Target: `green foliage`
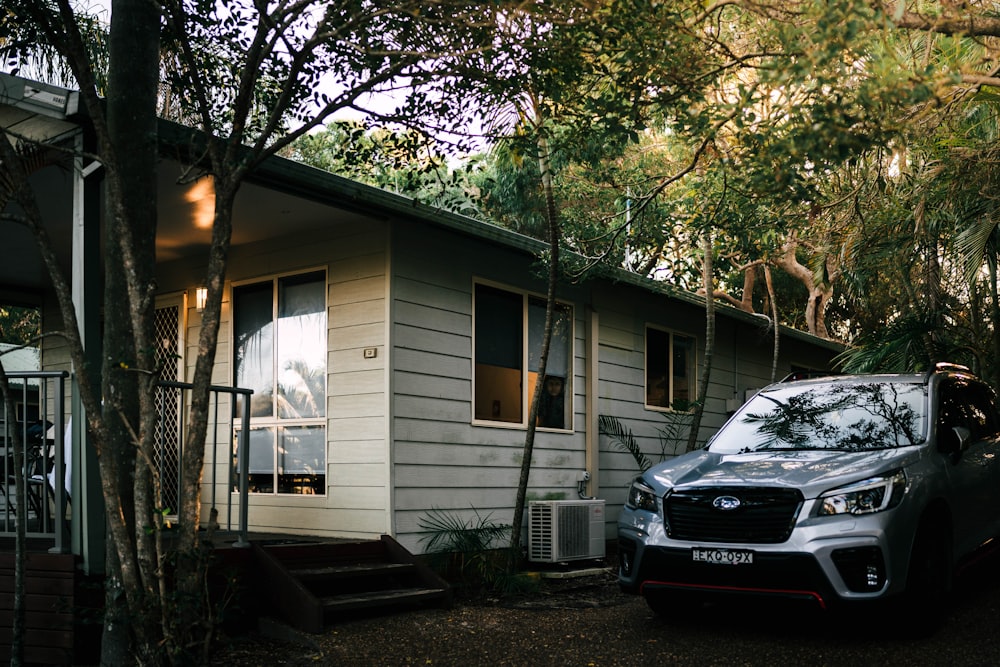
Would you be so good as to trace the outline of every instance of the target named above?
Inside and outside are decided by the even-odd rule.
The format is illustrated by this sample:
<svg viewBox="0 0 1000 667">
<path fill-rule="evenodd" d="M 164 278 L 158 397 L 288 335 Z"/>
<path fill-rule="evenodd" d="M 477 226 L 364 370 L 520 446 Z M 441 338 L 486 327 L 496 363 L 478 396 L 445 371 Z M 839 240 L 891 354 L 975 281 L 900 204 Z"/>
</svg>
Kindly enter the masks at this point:
<svg viewBox="0 0 1000 667">
<path fill-rule="evenodd" d="M 848 373 L 863 373 L 886 372 L 892 373 L 915 372 L 927 369 L 932 363 L 924 346 L 924 339 L 934 325 L 925 318 L 905 317 L 891 323 L 882 330 L 865 334 L 850 348 L 836 358 L 833 362 Z"/>
<path fill-rule="evenodd" d="M 473 201 L 475 185 L 472 178 L 477 170 L 477 161 L 468 159 L 463 167 L 453 169 L 430 137 L 414 130 L 400 131 L 370 127 L 366 123 L 354 121 L 336 121 L 330 123 L 321 131 L 303 135 L 290 146 L 290 157 L 306 164 L 358 181 L 407 195 L 423 203 L 458 213 L 471 215 L 479 213 Z"/>
<path fill-rule="evenodd" d="M 474 518 L 464 519 L 456 514 L 434 509 L 419 521 L 419 526 L 429 534 L 423 540 L 432 566 L 466 595 L 474 596 L 486 593 L 505 594 L 517 592 L 533 585 L 531 578 L 513 571 L 515 562 L 507 550 L 499 546 L 510 534 L 511 526 L 493 521 L 490 515 L 484 517 L 474 510 Z"/>
<path fill-rule="evenodd" d="M 636 440 L 631 430 L 614 417 L 606 415 L 599 415 L 599 432 L 607 436 L 615 446 L 631 455 L 640 471 L 644 471 L 651 467 L 652 463 L 645 454 Z"/>
<path fill-rule="evenodd" d="M 31 344 L 36 341 L 41 332 L 41 315 L 39 309 L 14 306 L 0 306 L 0 342 L 17 345 Z"/>
<path fill-rule="evenodd" d="M 27 0 L 8 0 L 0 11 L 0 68 L 10 73 L 70 88 L 79 86 L 68 62 L 59 51 L 50 43 L 43 27 L 36 22 L 23 20 L 24 8 L 31 3 Z M 106 94 L 109 59 L 109 21 L 105 11 L 91 8 L 76 7 L 76 19 L 82 38 L 82 47 L 86 50 L 88 59 L 93 63 L 97 88 L 102 94 Z"/>
<path fill-rule="evenodd" d="M 686 411 L 689 406 L 675 405 L 675 411 L 660 413 L 666 423 L 656 428 L 659 451 L 657 462 L 661 462 L 669 456 L 685 451 L 688 431 L 692 425 L 693 415 Z M 607 415 L 599 415 L 599 433 L 608 437 L 611 443 L 619 449 L 631 455 L 640 471 L 645 471 L 654 464 L 643 451 L 633 432 L 615 417 Z"/>
</svg>

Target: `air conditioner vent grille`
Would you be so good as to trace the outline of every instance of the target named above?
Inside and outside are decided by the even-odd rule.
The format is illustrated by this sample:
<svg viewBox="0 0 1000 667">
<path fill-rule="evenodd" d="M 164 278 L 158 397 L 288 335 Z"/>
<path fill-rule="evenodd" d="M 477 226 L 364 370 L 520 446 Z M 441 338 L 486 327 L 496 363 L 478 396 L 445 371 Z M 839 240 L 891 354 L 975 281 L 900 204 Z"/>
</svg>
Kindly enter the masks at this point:
<svg viewBox="0 0 1000 667">
<path fill-rule="evenodd" d="M 529 522 L 528 559 L 535 562 L 559 562 L 572 560 L 602 558 L 605 554 L 604 523 L 604 500 L 581 500 L 577 501 L 533 501 L 529 503 Z"/>
</svg>

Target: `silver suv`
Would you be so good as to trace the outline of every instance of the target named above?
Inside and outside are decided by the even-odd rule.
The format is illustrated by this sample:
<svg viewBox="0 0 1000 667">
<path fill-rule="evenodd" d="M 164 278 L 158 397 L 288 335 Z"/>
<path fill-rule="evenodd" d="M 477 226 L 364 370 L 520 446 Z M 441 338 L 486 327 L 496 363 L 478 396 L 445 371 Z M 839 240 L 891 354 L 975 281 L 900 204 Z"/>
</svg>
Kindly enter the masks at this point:
<svg viewBox="0 0 1000 667">
<path fill-rule="evenodd" d="M 634 480 L 618 522 L 619 582 L 625 592 L 643 595 L 655 612 L 668 616 L 692 612 L 681 598 L 707 599 L 722 595 L 759 595 L 805 600 L 825 609 L 847 601 L 902 600 L 898 610 L 917 632 L 934 629 L 956 567 L 980 552 L 1000 531 L 1000 429 L 993 391 L 961 366 L 941 365 L 925 375 L 836 376 L 780 382 L 765 388 L 748 401 L 702 449 L 652 467 Z"/>
</svg>

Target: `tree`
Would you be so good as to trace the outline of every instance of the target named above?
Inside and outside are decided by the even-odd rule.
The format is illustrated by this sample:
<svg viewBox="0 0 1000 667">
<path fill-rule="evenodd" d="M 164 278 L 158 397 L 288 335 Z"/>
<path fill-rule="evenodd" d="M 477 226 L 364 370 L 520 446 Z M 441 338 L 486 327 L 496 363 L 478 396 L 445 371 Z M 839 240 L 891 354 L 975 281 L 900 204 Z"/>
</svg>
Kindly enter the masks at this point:
<svg viewBox="0 0 1000 667">
<path fill-rule="evenodd" d="M 97 451 L 112 548 L 107 600 L 122 599 L 121 615 L 107 617 L 106 631 L 121 623 L 130 633 L 130 660 L 143 664 L 204 662 L 211 645 L 213 619 L 202 595 L 204 559 L 200 557 L 200 491 L 208 413 L 208 388 L 215 357 L 224 280 L 232 228 L 232 203 L 246 176 L 266 158 L 283 150 L 338 109 L 364 109 L 367 94 L 404 89 L 410 91 L 397 109 L 380 114 L 384 119 L 415 124 L 432 120 L 445 129 L 459 117 L 434 96 L 444 80 L 451 90 L 462 55 L 492 49 L 497 32 L 497 5 L 416 2 L 254 3 L 169 0 L 158 5 L 114 0 L 105 108 L 96 64 L 90 59 L 77 14 L 67 1 L 14 0 L 5 9 L 2 44 L 17 44 L 16 55 L 28 47 L 54 49 L 67 62 L 91 121 L 106 184 L 107 219 L 105 276 L 107 303 L 120 304 L 113 328 L 105 331 L 103 380 L 88 368 L 65 277 L 60 276 L 21 161 L 8 132 L 2 137 L 0 157 L 14 196 L 25 212 L 25 223 L 35 232 L 57 293 L 86 412 L 88 431 Z M 206 261 L 207 299 L 199 342 L 187 443 L 182 462 L 178 551 L 168 556 L 159 540 L 163 510 L 153 490 L 156 483 L 149 465 L 157 416 L 151 400 L 156 377 L 150 326 L 155 288 L 151 276 L 155 231 L 155 171 L 160 54 L 170 58 L 168 92 L 184 101 L 184 117 L 195 121 L 200 132 L 191 134 L 194 167 L 212 176 L 215 198 L 212 242 Z M 105 659 L 120 665 L 127 656 L 106 653 Z M 319 86 L 329 76 L 339 77 L 325 93 Z"/>
<path fill-rule="evenodd" d="M 0 343 L 5 343 L 18 345 L 31 344 L 36 341 L 41 331 L 41 322 L 40 313 L 37 309 L 19 306 L 0 306 Z"/>
<path fill-rule="evenodd" d="M 440 144 L 426 134 L 412 130 L 399 131 L 384 127 L 371 127 L 365 121 L 333 121 L 321 130 L 298 138 L 287 150 L 290 158 L 351 179 L 407 195 L 423 203 L 459 213 L 475 215 L 477 210 L 473 200 L 474 183 L 470 177 L 478 170 L 477 159 L 467 158 L 463 167 L 453 168 L 449 165 L 449 156 L 440 150 Z"/>
</svg>

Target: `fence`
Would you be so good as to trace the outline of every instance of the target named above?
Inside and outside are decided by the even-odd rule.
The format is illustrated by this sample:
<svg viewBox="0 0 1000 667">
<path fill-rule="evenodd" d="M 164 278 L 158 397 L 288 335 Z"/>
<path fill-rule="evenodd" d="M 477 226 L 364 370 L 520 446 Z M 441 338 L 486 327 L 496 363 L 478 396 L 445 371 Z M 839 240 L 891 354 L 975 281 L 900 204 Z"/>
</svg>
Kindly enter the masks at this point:
<svg viewBox="0 0 1000 667">
<path fill-rule="evenodd" d="M 72 502 L 72 439 L 64 405 L 66 372 L 11 372 L 7 374 L 15 405 L 13 415 L 5 404 L 0 411 L 0 453 L 4 478 L 0 486 L 3 505 L 0 509 L 0 537 L 15 536 L 19 512 L 22 507 L 26 537 L 52 540 L 52 552 L 66 552 L 70 525 L 66 507 Z M 235 419 L 240 409 L 243 424 L 248 424 L 252 390 L 211 385 L 206 450 L 206 477 L 210 487 L 209 505 L 217 516 L 220 527 L 232 531 L 234 526 L 239 535 L 235 546 L 248 546 L 247 532 L 248 488 L 247 467 L 237 463 L 247 460 L 249 430 L 235 428 Z M 159 506 L 168 514 L 176 512 L 183 477 L 180 463 L 188 438 L 187 417 L 193 384 L 161 380 L 155 393 L 158 415 L 154 464 L 159 481 Z M 22 465 L 19 469 L 14 462 L 14 442 L 20 440 Z M 219 489 L 225 489 L 225 508 L 218 507 Z M 20 494 L 17 488 L 18 476 L 23 483 Z M 234 492 L 239 504 L 234 508 Z M 219 480 L 220 470 L 227 478 Z"/>
</svg>

